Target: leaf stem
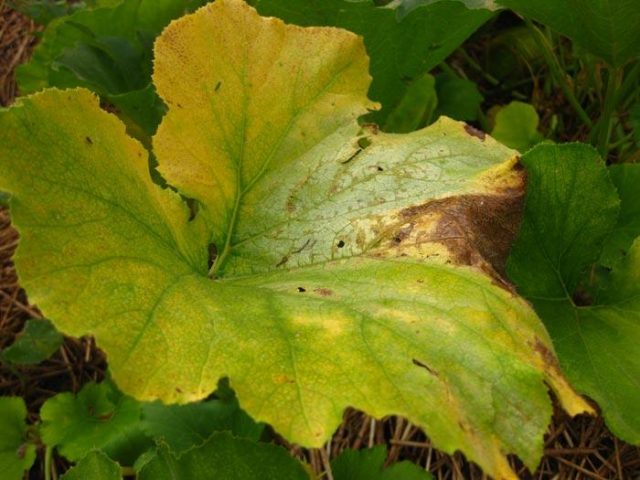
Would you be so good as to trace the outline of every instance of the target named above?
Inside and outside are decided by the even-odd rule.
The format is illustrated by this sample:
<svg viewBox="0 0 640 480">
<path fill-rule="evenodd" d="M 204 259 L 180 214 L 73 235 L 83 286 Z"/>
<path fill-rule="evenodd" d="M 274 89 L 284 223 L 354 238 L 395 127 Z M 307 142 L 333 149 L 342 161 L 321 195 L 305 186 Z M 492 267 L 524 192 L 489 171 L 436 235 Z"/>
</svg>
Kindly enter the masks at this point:
<svg viewBox="0 0 640 480">
<path fill-rule="evenodd" d="M 484 69 L 468 54 L 464 48 L 461 48 L 459 51 L 464 59 L 470 66 L 484 77 L 492 86 L 496 87 L 500 85 L 500 81 L 489 73 Z"/>
<path fill-rule="evenodd" d="M 551 74 L 563 92 L 565 97 L 577 114 L 582 122 L 589 127 L 592 128 L 592 122 L 585 110 L 581 106 L 568 82 L 557 58 L 544 34 L 535 26 L 531 20 L 525 18 L 525 23 L 532 33 L 533 38 L 540 50 L 549 68 Z"/>
</svg>

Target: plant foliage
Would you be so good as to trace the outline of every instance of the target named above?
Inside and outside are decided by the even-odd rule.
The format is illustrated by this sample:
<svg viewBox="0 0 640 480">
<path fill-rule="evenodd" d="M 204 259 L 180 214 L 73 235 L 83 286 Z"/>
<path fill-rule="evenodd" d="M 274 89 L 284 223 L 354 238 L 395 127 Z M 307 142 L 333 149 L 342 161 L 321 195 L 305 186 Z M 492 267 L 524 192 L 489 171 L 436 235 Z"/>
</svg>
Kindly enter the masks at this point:
<svg viewBox="0 0 640 480">
<path fill-rule="evenodd" d="M 144 399 L 182 402 L 207 397 L 222 376 L 228 376 L 244 410 L 295 442 L 318 446 L 328 438 L 349 405 L 379 416 L 397 412 L 425 428 L 439 447 L 449 452 L 460 449 L 496 477 L 513 476 L 504 453 L 515 452 L 533 469 L 541 453 L 542 435 L 552 413 L 544 382 L 553 388 L 571 414 L 591 410 L 570 388 L 558 368 L 547 333 L 531 309 L 499 282 L 523 186 L 515 153 L 459 123 L 444 119 L 429 128 L 399 137 L 360 127 L 355 119 L 376 106 L 365 97 L 369 81 L 364 46 L 358 36 L 336 29 L 295 27 L 261 17 L 239 0 L 219 1 L 171 24 L 156 41 L 154 83 L 169 110 L 152 142 L 162 176 L 199 207 L 191 212 L 179 195 L 150 181 L 145 148 L 125 134 L 121 121 L 99 109 L 97 99 L 85 90 L 49 90 L 26 98 L 0 116 L 2 139 L 2 187 L 12 193 L 11 212 L 22 237 L 15 263 L 30 296 L 63 332 L 73 335 L 93 334 L 109 357 L 112 376 L 125 393 Z"/>
</svg>

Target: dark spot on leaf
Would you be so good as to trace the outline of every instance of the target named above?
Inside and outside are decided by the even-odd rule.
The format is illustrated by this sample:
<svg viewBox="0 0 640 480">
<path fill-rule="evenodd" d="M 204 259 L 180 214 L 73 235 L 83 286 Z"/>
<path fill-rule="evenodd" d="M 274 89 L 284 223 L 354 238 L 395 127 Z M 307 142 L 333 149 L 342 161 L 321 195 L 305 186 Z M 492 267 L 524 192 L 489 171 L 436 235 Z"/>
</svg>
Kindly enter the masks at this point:
<svg viewBox="0 0 640 480">
<path fill-rule="evenodd" d="M 208 269 L 211 269 L 217 257 L 217 248 L 215 244 L 214 243 L 210 243 L 208 247 Z"/>
<path fill-rule="evenodd" d="M 374 135 L 376 135 L 379 133 L 380 129 L 379 125 L 375 123 L 366 123 L 362 124 L 362 129 L 365 130 Z"/>
<path fill-rule="evenodd" d="M 93 145 L 93 141 L 92 141 L 91 137 L 87 136 L 85 138 L 85 143 L 88 145 Z"/>
<path fill-rule="evenodd" d="M 464 128 L 467 133 L 472 136 L 479 138 L 480 140 L 484 141 L 486 137 L 486 133 L 470 125 L 466 124 Z"/>
<path fill-rule="evenodd" d="M 424 363 L 414 358 L 413 360 L 412 358 L 412 363 L 417 366 L 425 369 L 432 375 L 439 377 L 439 373 Z"/>
<path fill-rule="evenodd" d="M 278 264 L 276 264 L 276 268 L 285 265 L 288 261 L 290 256 L 286 255 L 284 256 L 283 256 L 281 260 L 280 260 Z"/>
<path fill-rule="evenodd" d="M 354 153 L 344 160 L 341 161 L 342 164 L 344 164 L 348 163 L 357 157 L 363 150 L 362 148 L 358 148 Z M 332 188 L 332 192 L 333 194 L 333 190 Z"/>
<path fill-rule="evenodd" d="M 27 444 L 25 443 L 19 446 L 16 452 L 16 457 L 21 460 L 25 458 L 26 453 L 27 449 Z"/>
<path fill-rule="evenodd" d="M 182 109 L 184 107 L 179 103 L 178 102 L 177 107 Z"/>
<path fill-rule="evenodd" d="M 318 288 L 314 289 L 314 292 L 324 297 L 332 296 L 334 292 L 331 290 L 327 288 Z"/>
<path fill-rule="evenodd" d="M 337 247 L 339 248 L 343 248 L 345 246 L 345 242 L 343 240 L 339 240 L 337 243 Z"/>
<path fill-rule="evenodd" d="M 183 197 L 189 209 L 189 214 L 188 221 L 193 221 L 195 218 L 199 210 L 199 203 L 194 199 Z"/>
<path fill-rule="evenodd" d="M 384 171 L 384 168 L 380 166 L 377 166 L 377 171 L 382 172 Z"/>
<path fill-rule="evenodd" d="M 297 287 L 297 291 L 301 293 L 307 292 L 306 291 L 306 289 L 302 287 Z"/>
<path fill-rule="evenodd" d="M 417 283 L 422 283 L 420 284 L 424 283 L 424 280 L 423 279 L 417 279 L 417 281 L 416 279 Z"/>
<path fill-rule="evenodd" d="M 359 138 L 357 143 L 359 147 L 363 150 L 370 146 L 372 142 L 371 141 L 368 137 L 364 137 L 364 136 Z"/>
<path fill-rule="evenodd" d="M 175 391 L 180 394 L 184 392 L 178 387 L 177 388 L 176 386 Z"/>
<path fill-rule="evenodd" d="M 395 234 L 393 238 L 393 241 L 398 244 L 399 244 L 404 240 L 409 237 L 415 225 L 414 223 L 409 223 L 398 230 Z"/>
<path fill-rule="evenodd" d="M 555 369 L 559 369 L 557 360 L 552 352 L 537 336 L 533 345 L 534 350 L 541 356 L 543 360 L 546 365 Z"/>
<path fill-rule="evenodd" d="M 215 86 L 214 89 L 215 92 L 218 92 L 222 84 L 222 82 L 220 81 L 218 81 Z"/>
<path fill-rule="evenodd" d="M 114 412 L 107 412 L 109 413 L 102 414 L 97 416 L 98 420 L 105 422 L 109 421 L 114 415 Z"/>
<path fill-rule="evenodd" d="M 582 288 L 577 288 L 573 295 L 573 301 L 576 306 L 589 306 L 593 304 L 593 299 L 590 293 Z"/>
</svg>

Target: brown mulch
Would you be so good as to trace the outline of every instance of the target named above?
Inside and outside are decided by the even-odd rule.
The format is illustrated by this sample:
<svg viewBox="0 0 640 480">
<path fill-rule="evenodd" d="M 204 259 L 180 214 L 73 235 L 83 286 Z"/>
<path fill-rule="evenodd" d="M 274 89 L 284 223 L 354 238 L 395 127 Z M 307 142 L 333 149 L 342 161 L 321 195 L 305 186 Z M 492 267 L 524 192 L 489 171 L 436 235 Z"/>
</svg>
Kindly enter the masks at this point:
<svg viewBox="0 0 640 480">
<path fill-rule="evenodd" d="M 545 454 L 537 471 L 533 474 L 527 471 L 517 459 L 512 459 L 512 464 L 522 479 L 572 480 L 603 479 L 628 480 L 640 479 L 640 448 L 629 445 L 616 438 L 606 427 L 601 417 L 581 416 L 571 419 L 557 408 L 545 440 Z M 324 449 L 307 450 L 287 445 L 294 455 L 308 462 L 316 473 L 325 472 L 324 478 L 332 479 L 328 463 L 346 448 L 362 448 L 385 443 L 389 450 L 387 463 L 403 460 L 410 460 L 431 471 L 437 480 L 478 480 L 487 478 L 476 466 L 467 462 L 461 454 L 447 455 L 435 449 L 422 431 L 401 418 L 391 417 L 377 421 L 359 412 L 350 410 L 345 413 L 344 422 Z M 64 344 L 52 358 L 36 366 L 12 367 L 0 363 L 0 395 L 19 395 L 27 401 L 31 423 L 37 421 L 39 408 L 46 399 L 62 391 L 77 392 L 84 383 L 103 379 L 106 367 L 105 357 L 90 338 L 77 339 L 65 338 Z M 12 343 L 27 319 L 40 316 L 39 311 L 30 304 L 19 284 L 11 259 L 19 238 L 11 227 L 8 210 L 0 209 L 0 350 Z M 32 34 L 38 28 L 31 20 L 10 9 L 0 0 L 0 106 L 8 105 L 17 95 L 13 73 L 16 66 L 27 58 L 35 42 Z M 43 479 L 41 450 L 38 459 L 28 478 Z M 56 459 L 55 466 L 60 474 L 68 464 L 63 459 Z"/>
<path fill-rule="evenodd" d="M 17 94 L 16 84 L 14 75 L 15 67 L 27 59 L 37 40 L 33 34 L 39 27 L 27 17 L 9 8 L 4 0 L 0 0 L 0 107 L 8 105 Z"/>
</svg>

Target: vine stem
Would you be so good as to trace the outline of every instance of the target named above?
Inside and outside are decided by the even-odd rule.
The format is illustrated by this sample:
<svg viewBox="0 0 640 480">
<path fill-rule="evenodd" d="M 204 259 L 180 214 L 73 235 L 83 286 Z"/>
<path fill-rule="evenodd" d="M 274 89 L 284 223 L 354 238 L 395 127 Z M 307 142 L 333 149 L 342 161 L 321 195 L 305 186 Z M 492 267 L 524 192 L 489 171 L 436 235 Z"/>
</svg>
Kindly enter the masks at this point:
<svg viewBox="0 0 640 480">
<path fill-rule="evenodd" d="M 44 474 L 45 480 L 51 480 L 52 468 L 52 454 L 53 450 L 52 447 L 51 447 L 47 445 L 45 450 L 44 467 Z"/>
<path fill-rule="evenodd" d="M 576 97 L 572 89 L 568 83 L 562 68 L 556 56 L 543 33 L 535 26 L 531 20 L 525 18 L 525 23 L 532 33 L 533 38 L 540 50 L 549 68 L 550 72 L 562 90 L 567 100 L 575 111 L 582 122 L 590 128 L 593 124 L 586 112 L 582 107 Z"/>
<path fill-rule="evenodd" d="M 619 100 L 618 90 L 622 82 L 623 70 L 619 68 L 610 68 L 607 80 L 607 86 L 602 114 L 595 126 L 593 132 L 594 140 L 597 135 L 597 148 L 602 157 L 606 159 L 609 148 L 609 143 L 611 136 L 613 115 Z"/>
</svg>

